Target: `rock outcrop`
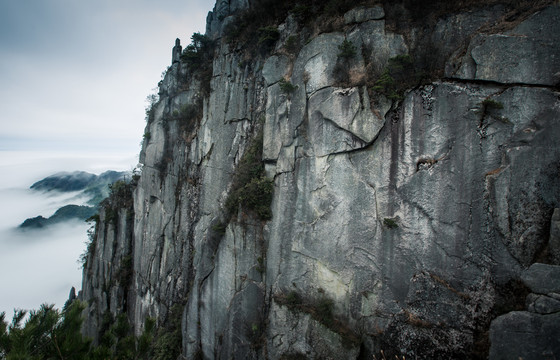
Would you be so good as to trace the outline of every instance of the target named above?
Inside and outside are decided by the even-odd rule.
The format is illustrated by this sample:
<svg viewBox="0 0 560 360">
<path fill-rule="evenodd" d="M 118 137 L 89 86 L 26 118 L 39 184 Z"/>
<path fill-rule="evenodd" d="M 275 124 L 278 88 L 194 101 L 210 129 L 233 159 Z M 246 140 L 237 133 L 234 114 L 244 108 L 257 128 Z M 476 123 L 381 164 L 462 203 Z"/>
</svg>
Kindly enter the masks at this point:
<svg viewBox="0 0 560 360">
<path fill-rule="evenodd" d="M 542 359 L 555 358 L 560 351 L 560 292 L 560 266 L 535 263 L 522 273 L 522 279 L 524 283 L 531 291 L 526 300 L 527 311 L 516 311 L 500 316 L 492 322 L 490 330 L 490 337 L 492 344 L 490 352 L 490 359 L 509 359 L 513 358 L 532 359 Z"/>
<path fill-rule="evenodd" d="M 171 65 L 160 85 L 160 99 L 150 110 L 140 160 L 144 167 L 131 199 L 101 211 L 96 243 L 85 265 L 81 299 L 89 302 L 85 332 L 96 338 L 104 319 L 125 312 L 139 334 L 147 317 L 154 317 L 161 327 L 173 316 L 181 316 L 181 352 L 184 358 L 357 359 L 383 354 L 409 358 L 536 358 L 560 356 L 558 345 L 558 230 L 560 195 L 560 103 L 558 90 L 560 55 L 560 6 L 544 1 L 525 11 L 510 4 L 477 5 L 440 14 L 430 25 L 404 21 L 414 9 L 401 4 L 372 4 L 332 12 L 307 2 L 276 19 L 276 25 L 251 35 L 254 44 L 236 41 L 250 25 L 240 22 L 248 11 L 260 12 L 265 1 L 219 0 L 207 20 L 207 39 L 213 39 L 213 62 L 200 65 L 185 57 Z M 274 185 L 270 218 L 247 209 L 248 195 L 239 200 L 240 207 L 227 208 L 248 154 L 255 154 L 255 142 L 263 147 L 261 157 L 267 177 Z M 254 177 L 245 184 L 258 193 L 264 180 Z"/>
</svg>

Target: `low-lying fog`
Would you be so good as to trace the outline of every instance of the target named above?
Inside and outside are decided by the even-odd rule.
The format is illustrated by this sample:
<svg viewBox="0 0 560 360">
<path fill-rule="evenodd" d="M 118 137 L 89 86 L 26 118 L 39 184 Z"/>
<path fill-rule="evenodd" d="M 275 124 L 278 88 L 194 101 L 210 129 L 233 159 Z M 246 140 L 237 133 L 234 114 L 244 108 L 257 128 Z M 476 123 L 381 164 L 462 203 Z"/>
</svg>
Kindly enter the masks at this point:
<svg viewBox="0 0 560 360">
<path fill-rule="evenodd" d="M 136 163 L 136 157 L 129 154 L 108 155 L 104 154 L 77 154 L 71 155 L 59 153 L 0 151 L 0 239 L 0 312 L 6 312 L 6 317 L 10 320 L 14 309 L 36 309 L 43 303 L 55 304 L 57 308 L 62 308 L 73 285 L 78 292 L 81 287 L 81 264 L 77 261 L 86 248 L 88 223 L 78 221 L 71 221 L 54 225 L 45 229 L 31 229 L 23 231 L 17 228 L 25 219 L 41 215 L 47 218 L 63 205 L 72 204 L 82 205 L 86 200 L 78 193 L 39 192 L 28 189 L 33 183 L 55 173 L 62 171 L 86 171 L 97 174 L 109 170 L 131 170 Z"/>
</svg>

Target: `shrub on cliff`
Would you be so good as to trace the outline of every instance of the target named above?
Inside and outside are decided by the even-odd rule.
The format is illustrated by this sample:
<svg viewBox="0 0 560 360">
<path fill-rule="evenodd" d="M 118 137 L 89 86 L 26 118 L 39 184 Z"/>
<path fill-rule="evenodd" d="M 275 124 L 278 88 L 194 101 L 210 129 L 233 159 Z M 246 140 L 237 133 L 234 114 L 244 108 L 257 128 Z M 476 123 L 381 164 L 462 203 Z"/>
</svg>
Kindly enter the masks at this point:
<svg viewBox="0 0 560 360">
<path fill-rule="evenodd" d="M 297 86 L 293 85 L 291 82 L 284 79 L 281 79 L 279 82 L 280 89 L 284 94 L 288 95 L 294 92 L 297 88 Z"/>
<path fill-rule="evenodd" d="M 409 54 L 404 55 L 399 55 L 389 59 L 388 64 L 381 76 L 377 80 L 372 88 L 375 91 L 384 95 L 388 98 L 392 100 L 398 101 L 402 100 L 405 90 L 412 87 L 418 83 L 418 76 L 416 72 L 412 58 Z"/>
<path fill-rule="evenodd" d="M 346 39 L 337 47 L 340 51 L 338 54 L 339 57 L 348 60 L 356 56 L 357 52 L 356 46 L 350 41 Z"/>
<path fill-rule="evenodd" d="M 232 187 L 226 200 L 225 205 L 228 218 L 232 216 L 238 211 L 239 207 L 246 211 L 254 213 L 257 217 L 263 220 L 269 220 L 272 215 L 270 208 L 273 194 L 273 180 L 267 178 L 264 171 L 264 166 L 262 162 L 262 146 L 263 138 L 261 132 L 252 142 L 239 162 L 235 171 L 233 179 Z"/>
<path fill-rule="evenodd" d="M 205 35 L 198 33 L 194 33 L 191 37 L 191 43 L 184 50 L 181 56 L 181 60 L 187 64 L 191 70 L 196 70 L 204 66 L 207 62 L 212 60 L 213 56 L 214 44 L 212 40 Z"/>
<path fill-rule="evenodd" d="M 181 131 L 191 132 L 194 130 L 202 117 L 203 107 L 202 101 L 196 101 L 195 103 L 183 104 L 178 110 L 174 110 L 171 115 L 170 120 L 178 121 Z"/>
<path fill-rule="evenodd" d="M 125 208 L 130 216 L 132 214 L 133 196 L 133 191 L 136 185 L 137 185 L 135 181 L 119 180 L 109 185 L 109 196 L 100 202 L 100 206 L 105 210 L 105 224 L 114 223 L 117 219 L 119 211 L 120 210 Z"/>
<path fill-rule="evenodd" d="M 214 43 L 211 39 L 206 36 L 199 33 L 194 33 L 191 37 L 192 42 L 184 50 L 181 56 L 182 62 L 186 64 L 191 74 L 193 74 L 201 81 L 201 89 L 204 95 L 209 95 L 211 90 L 210 83 L 213 71 Z"/>
<path fill-rule="evenodd" d="M 280 37 L 280 32 L 276 27 L 272 26 L 267 26 L 258 29 L 259 37 L 258 43 L 262 50 L 267 51 L 271 49 Z"/>
</svg>

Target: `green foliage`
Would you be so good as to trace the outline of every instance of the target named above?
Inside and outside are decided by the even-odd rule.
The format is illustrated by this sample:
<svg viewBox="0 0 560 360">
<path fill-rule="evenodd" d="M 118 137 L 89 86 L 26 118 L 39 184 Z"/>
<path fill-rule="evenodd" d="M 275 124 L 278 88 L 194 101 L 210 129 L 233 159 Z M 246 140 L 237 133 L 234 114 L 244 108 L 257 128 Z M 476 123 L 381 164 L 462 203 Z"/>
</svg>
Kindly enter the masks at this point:
<svg viewBox="0 0 560 360">
<path fill-rule="evenodd" d="M 326 298 L 322 298 L 316 302 L 314 306 L 315 310 L 315 316 L 319 322 L 323 323 L 328 327 L 332 326 L 334 319 L 333 311 L 334 309 L 334 303 L 332 299 Z"/>
<path fill-rule="evenodd" d="M 132 193 L 134 189 L 135 184 L 129 181 L 123 180 L 119 180 L 109 185 L 109 198 L 114 202 L 115 202 L 123 207 L 127 205 L 131 205 L 132 201 Z"/>
<path fill-rule="evenodd" d="M 114 319 L 111 313 L 107 311 L 104 315 L 101 327 L 99 346 L 90 349 L 90 358 L 95 360 L 114 359 L 123 360 L 152 359 L 151 355 L 153 351 L 154 337 L 156 329 L 156 321 L 152 318 L 146 318 L 144 325 L 144 329 L 141 335 L 137 337 L 133 334 L 132 328 L 125 313 L 121 313 Z"/>
<path fill-rule="evenodd" d="M 153 360 L 175 360 L 180 353 L 181 343 L 181 336 L 179 331 L 175 332 L 167 332 L 159 334 L 156 342 L 154 346 Z"/>
<path fill-rule="evenodd" d="M 98 335 L 99 341 L 99 347 L 93 352 L 98 352 L 100 355 L 105 353 L 109 353 L 111 348 L 115 344 L 116 340 L 115 336 L 111 330 L 111 326 L 112 326 L 114 322 L 114 318 L 112 314 L 109 310 L 105 310 L 101 323 L 99 327 L 99 331 Z"/>
<path fill-rule="evenodd" d="M 292 35 L 287 38 L 284 47 L 285 45 L 285 48 L 289 53 L 293 55 L 297 55 L 298 47 L 298 40 L 297 36 Z"/>
<path fill-rule="evenodd" d="M 190 69 L 195 70 L 200 68 L 205 65 L 205 62 L 211 61 L 213 56 L 214 50 L 214 42 L 209 38 L 205 35 L 201 34 L 197 32 L 191 36 L 191 44 L 187 45 L 183 52 L 181 56 L 181 60 L 188 65 Z"/>
<path fill-rule="evenodd" d="M 415 70 L 413 60 L 410 55 L 406 55 L 399 55 L 390 59 L 386 68 L 380 77 L 375 83 L 372 89 L 373 90 L 384 95 L 388 98 L 395 101 L 399 101 L 403 99 L 404 91 L 418 83 L 418 77 Z"/>
<path fill-rule="evenodd" d="M 155 338 L 153 345 L 153 353 L 150 359 L 157 360 L 176 360 L 181 352 L 182 341 L 181 332 L 181 321 L 183 308 L 181 304 L 175 304 L 170 310 L 167 315 L 167 320 L 164 326 L 159 329 Z"/>
<path fill-rule="evenodd" d="M 108 224 L 116 224 L 118 217 L 118 209 L 116 209 L 112 207 L 108 207 L 106 208 L 105 209 L 105 223 Z"/>
<path fill-rule="evenodd" d="M 233 213 L 240 205 L 243 209 L 252 211 L 256 216 L 262 220 L 267 220 L 271 219 L 272 215 L 270 208 L 270 204 L 272 200 L 273 192 L 273 181 L 263 175 L 257 178 L 254 178 L 248 183 L 240 187 L 231 193 L 226 202 L 227 209 Z"/>
<path fill-rule="evenodd" d="M 292 0 L 285 1 L 267 0 L 261 0 L 253 4 L 246 10 L 237 14 L 234 21 L 230 23 L 224 31 L 227 43 L 233 46 L 237 45 L 241 46 L 250 53 L 254 53 L 259 49 L 263 51 L 268 51 L 279 38 L 279 32 L 275 26 L 284 20 L 290 10 L 294 7 L 297 2 Z"/>
<path fill-rule="evenodd" d="M 390 74 L 389 70 L 385 68 L 385 70 L 381 76 L 376 82 L 372 90 L 388 95 L 388 98 L 399 97 L 394 89 L 395 85 L 395 80 Z"/>
<path fill-rule="evenodd" d="M 119 284 L 122 288 L 127 289 L 132 281 L 133 269 L 133 259 L 131 255 L 126 255 L 121 259 L 119 268 L 116 275 L 116 278 Z"/>
<path fill-rule="evenodd" d="M 154 339 L 154 336 L 156 328 L 156 319 L 148 317 L 145 321 L 144 326 L 144 331 L 137 340 L 137 358 L 142 359 L 150 359 L 152 343 Z"/>
<path fill-rule="evenodd" d="M 115 224 L 119 214 L 119 210 L 123 209 L 128 211 L 128 213 L 132 214 L 133 197 L 133 191 L 137 184 L 137 182 L 129 181 L 122 179 L 124 180 L 119 180 L 109 185 L 109 196 L 100 203 L 100 205 L 105 211 L 105 223 L 107 224 L 111 223 Z"/>
<path fill-rule="evenodd" d="M 0 315 L 0 359 L 4 359 L 6 355 L 6 349 L 8 349 L 10 345 L 10 340 L 8 332 L 8 324 L 5 319 L 5 312 L 1 312 Z"/>
<path fill-rule="evenodd" d="M 343 59 L 348 60 L 356 56 L 357 52 L 356 46 L 350 41 L 346 39 L 338 46 L 339 51 L 338 56 Z"/>
<path fill-rule="evenodd" d="M 257 216 L 260 220 L 269 220 L 272 215 L 270 208 L 272 200 L 274 187 L 273 180 L 267 178 L 264 171 L 264 166 L 262 162 L 262 144 L 263 140 L 262 133 L 253 140 L 241 159 L 235 171 L 232 186 L 225 204 L 228 218 L 237 213 L 239 207 L 246 211 L 251 212 Z"/>
<path fill-rule="evenodd" d="M 212 226 L 212 230 L 215 232 L 220 235 L 224 235 L 226 231 L 227 225 L 227 224 L 222 222 L 218 222 Z"/>
<path fill-rule="evenodd" d="M 265 26 L 267 27 L 262 27 L 258 29 L 259 38 L 258 43 L 263 50 L 267 51 L 271 49 L 280 37 L 280 32 L 276 27 L 272 26 Z"/>
<path fill-rule="evenodd" d="M 301 297 L 298 292 L 297 292 L 293 290 L 286 294 L 285 299 L 288 306 L 297 306 L 302 304 L 303 302 L 302 298 Z"/>
<path fill-rule="evenodd" d="M 395 219 L 389 218 L 384 218 L 383 223 L 384 225 L 390 229 L 393 229 L 398 228 L 398 224 Z"/>
<path fill-rule="evenodd" d="M 262 257 L 258 257 L 257 260 L 257 264 L 256 269 L 260 274 L 264 273 L 266 269 L 263 258 Z"/>
<path fill-rule="evenodd" d="M 145 108 L 145 118 L 147 123 L 149 123 L 153 122 L 155 115 L 155 108 L 157 104 L 159 101 L 159 96 L 156 92 L 152 92 L 154 93 L 148 95 L 146 98 L 146 102 L 147 104 Z M 158 90 L 153 90 L 156 91 Z"/>
<path fill-rule="evenodd" d="M 279 86 L 281 91 L 285 94 L 290 94 L 294 92 L 297 88 L 297 86 L 293 85 L 291 82 L 286 80 L 282 78 L 279 82 Z"/>
<path fill-rule="evenodd" d="M 149 142 L 149 141 L 151 138 L 151 133 L 148 131 L 146 131 L 143 135 L 143 139 Z"/>
<path fill-rule="evenodd" d="M 174 110 L 171 116 L 170 120 L 174 121 L 178 121 L 180 126 L 181 130 L 189 132 L 193 131 L 196 127 L 200 120 L 202 116 L 203 106 L 201 101 L 194 102 L 196 103 L 183 104 L 178 110 Z"/>
<path fill-rule="evenodd" d="M 0 359 L 10 360 L 23 359 L 39 359 L 104 360 L 108 359 L 121 360 L 146 360 L 150 359 L 165 360 L 176 360 L 181 350 L 180 313 L 174 310 L 168 315 L 170 324 L 158 333 L 159 337 L 159 342 L 155 340 L 156 326 L 156 320 L 152 318 L 146 318 L 144 325 L 144 330 L 140 336 L 135 337 L 126 314 L 120 313 L 115 320 L 109 310 L 105 313 L 102 322 L 98 346 L 92 346 L 91 340 L 82 336 L 81 330 L 83 319 L 82 314 L 85 308 L 85 304 L 74 299 L 63 311 L 56 310 L 53 305 L 43 305 L 37 310 L 30 311 L 27 320 L 23 322 L 28 312 L 21 310 L 15 310 L 11 325 L 5 319 L 5 313 L 0 313 Z"/>
<path fill-rule="evenodd" d="M 135 351 L 135 338 L 131 334 L 131 327 L 128 320 L 126 313 L 122 313 L 117 316 L 116 323 L 112 326 L 111 331 L 113 333 L 115 341 L 114 350 L 114 356 L 118 359 L 134 359 Z"/>
<path fill-rule="evenodd" d="M 413 65 L 413 61 L 412 57 L 408 54 L 401 54 L 403 55 L 398 55 L 389 59 L 389 68 L 394 71 L 403 70 L 407 67 L 408 67 Z"/>
<path fill-rule="evenodd" d="M 95 214 L 88 219 L 86 221 L 92 226 L 87 230 L 88 240 L 86 243 L 86 249 L 80 256 L 78 261 L 82 266 L 82 268 L 86 268 L 88 259 L 89 259 L 90 255 L 94 254 L 96 247 L 96 243 L 99 225 L 100 219 L 99 214 Z"/>
<path fill-rule="evenodd" d="M 201 89 L 204 95 L 208 96 L 211 90 L 210 83 L 213 72 L 213 59 L 215 46 L 214 41 L 205 35 L 198 33 L 194 33 L 191 37 L 191 43 L 183 51 L 181 58 L 182 62 L 186 64 L 190 73 L 197 77 L 201 84 Z"/>
<path fill-rule="evenodd" d="M 81 330 L 82 319 L 81 314 L 85 306 L 79 301 L 75 301 L 62 312 L 55 309 L 53 305 L 44 304 L 37 310 L 30 311 L 27 320 L 22 324 L 27 312 L 22 310 L 16 310 L 11 325 L 6 324 L 4 312 L 0 314 L 0 358 L 8 360 L 23 359 L 86 359 L 90 348 L 91 341 L 82 337 Z"/>
</svg>

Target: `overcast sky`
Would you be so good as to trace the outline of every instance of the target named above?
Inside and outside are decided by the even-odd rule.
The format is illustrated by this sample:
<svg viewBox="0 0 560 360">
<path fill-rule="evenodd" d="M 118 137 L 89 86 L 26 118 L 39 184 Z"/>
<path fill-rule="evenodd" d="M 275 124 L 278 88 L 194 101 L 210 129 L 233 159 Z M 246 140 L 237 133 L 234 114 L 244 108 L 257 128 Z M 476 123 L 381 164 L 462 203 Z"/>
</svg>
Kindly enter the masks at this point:
<svg viewBox="0 0 560 360">
<path fill-rule="evenodd" d="M 161 78 L 161 74 L 171 63 L 171 50 L 178 36 L 184 46 L 189 43 L 193 32 L 205 32 L 205 19 L 215 0 L 0 0 L 0 150 L 37 150 L 138 152 L 145 124 L 144 115 L 145 100 Z"/>
</svg>

